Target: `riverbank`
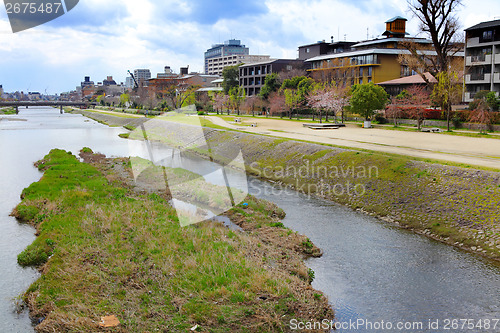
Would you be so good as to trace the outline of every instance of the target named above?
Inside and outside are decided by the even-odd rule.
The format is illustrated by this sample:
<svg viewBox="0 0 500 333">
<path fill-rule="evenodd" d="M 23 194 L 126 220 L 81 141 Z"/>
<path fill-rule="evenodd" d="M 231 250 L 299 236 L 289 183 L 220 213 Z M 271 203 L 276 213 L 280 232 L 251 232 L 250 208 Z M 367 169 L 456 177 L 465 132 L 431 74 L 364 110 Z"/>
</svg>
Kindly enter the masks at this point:
<svg viewBox="0 0 500 333">
<path fill-rule="evenodd" d="M 236 145 L 242 150 L 248 172 L 253 175 L 310 194 L 319 196 L 348 206 L 428 237 L 500 262 L 500 172 L 478 170 L 428 163 L 401 156 L 396 156 L 338 148 L 238 132 L 210 130 L 208 138 L 212 151 L 225 150 L 224 145 L 229 142 Z M 192 127 L 172 124 L 172 130 L 177 138 L 189 137 Z M 208 156 L 208 149 L 196 149 L 195 153 Z M 112 125 L 117 119 L 109 115 L 106 121 Z M 219 157 L 219 162 L 226 162 L 223 157 Z M 212 155 L 217 160 L 217 154 Z"/>
<path fill-rule="evenodd" d="M 17 257 L 22 266 L 38 266 L 43 276 L 29 288 L 24 297 L 37 324 L 36 332 L 92 332 L 104 330 L 99 324 L 101 317 L 114 316 L 121 322 L 116 328 L 105 330 L 114 332 L 165 331 L 185 331 L 197 326 L 197 332 L 287 332 L 290 319 L 333 318 L 333 312 L 322 293 L 311 288 L 310 283 L 314 275 L 303 263 L 304 256 L 320 255 L 320 251 L 306 238 L 284 228 L 280 220 L 284 212 L 271 203 L 248 196 L 248 207 L 237 206 L 227 215 L 246 232 L 235 232 L 216 222 L 207 222 L 184 228 L 180 227 L 175 211 L 170 205 L 168 191 L 160 192 L 143 179 L 135 185 L 128 159 L 109 159 L 85 149 L 80 153 L 84 163 L 65 151 L 54 150 L 36 165 L 45 172 L 41 180 L 22 191 L 23 202 L 12 212 L 16 217 L 37 227 L 37 240 Z M 192 174 L 181 173 L 179 177 L 191 177 Z"/>
</svg>

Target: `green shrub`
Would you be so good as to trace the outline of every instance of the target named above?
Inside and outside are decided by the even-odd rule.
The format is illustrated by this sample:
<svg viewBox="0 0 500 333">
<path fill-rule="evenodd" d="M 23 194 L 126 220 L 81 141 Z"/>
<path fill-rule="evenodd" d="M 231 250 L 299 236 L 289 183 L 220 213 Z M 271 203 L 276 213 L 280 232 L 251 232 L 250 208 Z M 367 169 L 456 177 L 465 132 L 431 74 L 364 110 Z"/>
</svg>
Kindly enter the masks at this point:
<svg viewBox="0 0 500 333">
<path fill-rule="evenodd" d="M 19 254 L 17 259 L 19 265 L 23 267 L 32 266 L 38 266 L 42 265 L 47 262 L 49 255 L 44 249 L 33 245 L 29 245 L 21 254 Z"/>
<path fill-rule="evenodd" d="M 93 153 L 92 149 L 88 148 L 89 147 L 85 147 L 80 151 L 83 153 L 91 153 L 89 154 Z"/>
<path fill-rule="evenodd" d="M 22 204 L 17 207 L 17 212 L 16 217 L 22 221 L 27 222 L 33 221 L 38 214 L 39 213 L 39 209 L 37 207 L 29 205 L 22 205 Z"/>
</svg>

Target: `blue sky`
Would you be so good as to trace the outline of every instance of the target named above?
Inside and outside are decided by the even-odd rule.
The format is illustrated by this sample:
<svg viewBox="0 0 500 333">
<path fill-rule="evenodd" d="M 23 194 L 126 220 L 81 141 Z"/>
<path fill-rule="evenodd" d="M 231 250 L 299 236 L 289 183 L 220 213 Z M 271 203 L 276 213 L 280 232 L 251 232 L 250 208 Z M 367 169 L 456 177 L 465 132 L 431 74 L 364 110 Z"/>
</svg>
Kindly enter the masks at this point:
<svg viewBox="0 0 500 333">
<path fill-rule="evenodd" d="M 213 44 L 232 38 L 240 39 L 249 47 L 252 54 L 263 54 L 275 57 L 296 58 L 298 46 L 330 38 L 356 41 L 379 36 L 384 31 L 386 19 L 399 15 L 409 18 L 408 29 L 411 35 L 418 34 L 418 22 L 407 9 L 406 1 L 396 0 L 264 0 L 231 1 L 225 0 L 202 1 L 166 0 L 80 0 L 79 4 L 67 14 L 47 24 L 16 34 L 12 33 L 4 7 L 0 5 L 0 82 L 6 91 L 36 91 L 54 93 L 72 90 L 89 74 L 94 81 L 101 81 L 111 74 L 119 82 L 125 81 L 128 69 L 150 68 L 154 76 L 169 64 L 177 73 L 179 68 L 189 65 L 191 71 L 203 71 L 203 52 Z M 458 15 L 464 28 L 480 22 L 500 18 L 500 0 L 464 0 Z"/>
</svg>

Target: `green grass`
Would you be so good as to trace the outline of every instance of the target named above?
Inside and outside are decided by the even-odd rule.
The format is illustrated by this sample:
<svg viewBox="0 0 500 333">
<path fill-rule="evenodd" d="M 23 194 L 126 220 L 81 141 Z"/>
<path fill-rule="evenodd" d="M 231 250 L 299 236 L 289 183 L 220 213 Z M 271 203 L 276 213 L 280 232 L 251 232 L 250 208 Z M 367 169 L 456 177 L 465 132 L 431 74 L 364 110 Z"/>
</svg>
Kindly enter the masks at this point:
<svg viewBox="0 0 500 333">
<path fill-rule="evenodd" d="M 15 108 L 8 107 L 10 108 L 1 108 L 0 111 L 0 115 L 12 115 L 16 114 L 16 112 Z"/>
<path fill-rule="evenodd" d="M 76 157 L 65 151 L 54 150 L 36 165 L 45 172 L 41 180 L 23 191 L 23 201 L 15 211 L 17 217 L 36 226 L 39 236 L 17 259 L 22 266 L 44 265 L 42 277 L 32 284 L 24 296 L 35 316 L 44 318 L 44 330 L 63 332 L 95 332 L 101 316 L 116 315 L 121 322 L 120 331 L 133 332 L 160 331 L 183 332 L 198 324 L 203 331 L 218 332 L 280 332 L 291 318 L 305 318 L 306 314 L 299 311 L 301 304 L 318 308 L 296 290 L 297 278 L 289 274 L 265 271 L 255 250 L 270 254 L 270 247 L 261 248 L 261 243 L 248 235 L 233 232 L 217 224 L 206 222 L 184 228 L 180 226 L 175 210 L 159 194 L 140 195 L 128 189 L 114 184 L 96 167 L 79 162 Z M 251 223 L 268 224 L 274 223 L 270 216 L 283 216 L 282 211 L 256 199 L 248 198 L 248 208 L 237 206 L 232 214 L 239 215 L 240 211 L 252 216 Z M 191 179 L 197 175 L 180 171 L 177 176 Z M 259 300 L 259 295 L 266 295 L 267 301 Z M 319 302 L 319 297 L 313 297 L 311 292 L 311 300 Z M 286 232 L 279 228 L 275 232 Z"/>
</svg>

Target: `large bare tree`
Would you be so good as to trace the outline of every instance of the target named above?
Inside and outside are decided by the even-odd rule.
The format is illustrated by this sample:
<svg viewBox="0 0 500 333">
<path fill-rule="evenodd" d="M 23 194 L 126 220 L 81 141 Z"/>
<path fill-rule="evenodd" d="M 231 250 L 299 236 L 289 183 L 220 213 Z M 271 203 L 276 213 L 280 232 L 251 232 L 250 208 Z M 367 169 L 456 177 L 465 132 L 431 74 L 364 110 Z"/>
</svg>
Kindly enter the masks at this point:
<svg viewBox="0 0 500 333">
<path fill-rule="evenodd" d="M 402 54 L 399 58 L 401 64 L 407 66 L 418 73 L 431 88 L 434 88 L 424 72 L 429 72 L 438 79 L 438 87 L 450 87 L 449 91 L 442 91 L 434 96 L 440 96 L 439 101 L 443 110 L 446 114 L 448 131 L 450 130 L 450 115 L 452 107 L 452 96 L 456 86 L 446 84 L 442 81 L 447 78 L 458 77 L 459 68 L 463 68 L 463 65 L 457 63 L 456 53 L 463 49 L 463 44 L 461 39 L 458 34 L 460 27 L 456 14 L 457 8 L 462 5 L 462 0 L 407 0 L 410 10 L 420 20 L 420 30 L 429 36 L 432 43 L 432 47 L 425 48 L 420 44 L 410 40 L 405 42 L 404 46 L 408 49 L 410 54 Z"/>
<path fill-rule="evenodd" d="M 435 51 L 435 55 L 430 52 L 425 52 L 426 50 L 419 52 L 418 47 L 414 44 L 410 43 L 409 48 L 412 57 L 417 58 L 419 65 L 435 76 L 439 72 L 448 71 L 450 63 L 453 56 L 462 49 L 461 40 L 457 33 L 461 27 L 455 13 L 457 9 L 461 4 L 461 0 L 408 0 L 408 4 L 411 11 L 420 21 L 420 30 L 428 35 L 433 45 L 433 51 Z"/>
</svg>

